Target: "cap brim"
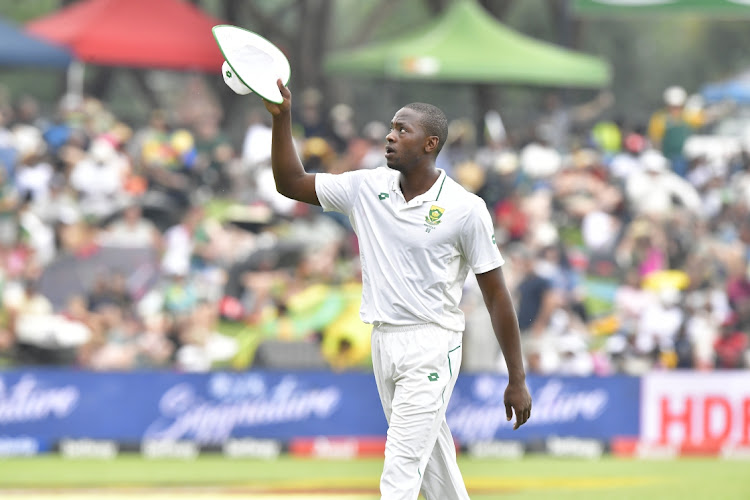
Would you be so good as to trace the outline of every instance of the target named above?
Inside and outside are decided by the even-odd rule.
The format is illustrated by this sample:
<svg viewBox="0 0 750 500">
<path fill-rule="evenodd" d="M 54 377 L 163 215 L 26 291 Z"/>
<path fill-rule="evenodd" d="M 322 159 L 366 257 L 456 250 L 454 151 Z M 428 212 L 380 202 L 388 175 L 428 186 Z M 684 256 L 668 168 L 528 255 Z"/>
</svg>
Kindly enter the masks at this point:
<svg viewBox="0 0 750 500">
<path fill-rule="evenodd" d="M 283 103 L 283 98 L 276 83 L 279 78 L 286 85 L 289 81 L 291 72 L 289 62 L 281 50 L 262 36 L 245 29 L 230 25 L 217 25 L 212 28 L 213 35 L 226 61 L 243 84 L 266 100 L 277 103 Z"/>
</svg>

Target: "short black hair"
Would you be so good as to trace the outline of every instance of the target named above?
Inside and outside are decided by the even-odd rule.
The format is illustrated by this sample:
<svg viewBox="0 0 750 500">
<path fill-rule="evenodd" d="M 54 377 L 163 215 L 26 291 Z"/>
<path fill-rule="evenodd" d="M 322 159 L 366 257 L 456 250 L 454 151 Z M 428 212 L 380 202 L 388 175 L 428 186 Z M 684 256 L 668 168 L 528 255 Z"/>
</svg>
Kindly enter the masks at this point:
<svg viewBox="0 0 750 500">
<path fill-rule="evenodd" d="M 419 102 L 414 102 L 403 107 L 419 112 L 421 116 L 420 123 L 425 132 L 429 136 L 438 136 L 439 142 L 435 154 L 437 156 L 445 143 L 448 135 L 448 121 L 446 116 L 442 110 L 435 106 L 430 104 Z"/>
</svg>

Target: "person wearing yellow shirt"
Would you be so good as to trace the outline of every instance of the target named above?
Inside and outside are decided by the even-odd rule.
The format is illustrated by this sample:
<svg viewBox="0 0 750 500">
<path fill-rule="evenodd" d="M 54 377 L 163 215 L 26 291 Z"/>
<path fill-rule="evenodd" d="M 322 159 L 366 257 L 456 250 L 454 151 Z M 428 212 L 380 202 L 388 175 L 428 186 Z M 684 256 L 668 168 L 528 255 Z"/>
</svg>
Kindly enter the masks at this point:
<svg viewBox="0 0 750 500">
<path fill-rule="evenodd" d="M 694 112 L 686 112 L 685 105 L 687 98 L 687 94 L 684 88 L 677 86 L 670 86 L 663 93 L 665 108 L 654 113 L 649 121 L 648 130 L 648 135 L 654 146 L 661 149 L 663 154 L 670 162 L 673 171 L 683 177 L 687 174 L 687 160 L 683 153 L 684 144 L 695 128 L 701 126 L 703 121 L 699 114 Z"/>
</svg>

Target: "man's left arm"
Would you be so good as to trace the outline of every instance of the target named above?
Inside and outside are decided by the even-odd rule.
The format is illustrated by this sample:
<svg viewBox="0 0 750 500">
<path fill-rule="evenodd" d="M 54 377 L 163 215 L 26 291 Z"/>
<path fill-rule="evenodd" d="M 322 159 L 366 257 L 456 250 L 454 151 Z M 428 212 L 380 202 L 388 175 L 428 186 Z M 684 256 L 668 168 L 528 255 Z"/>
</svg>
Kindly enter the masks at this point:
<svg viewBox="0 0 750 500">
<path fill-rule="evenodd" d="M 509 373 L 509 382 L 504 397 L 504 402 L 506 409 L 506 416 L 509 421 L 513 418 L 511 409 L 515 412 L 516 418 L 514 430 L 520 427 L 530 418 L 532 404 L 531 397 L 525 382 L 525 374 L 521 350 L 520 331 L 517 318 L 510 293 L 505 282 L 501 267 L 498 267 L 490 271 L 476 275 L 486 306 L 490 316 L 494 332 L 505 358 Z"/>
</svg>

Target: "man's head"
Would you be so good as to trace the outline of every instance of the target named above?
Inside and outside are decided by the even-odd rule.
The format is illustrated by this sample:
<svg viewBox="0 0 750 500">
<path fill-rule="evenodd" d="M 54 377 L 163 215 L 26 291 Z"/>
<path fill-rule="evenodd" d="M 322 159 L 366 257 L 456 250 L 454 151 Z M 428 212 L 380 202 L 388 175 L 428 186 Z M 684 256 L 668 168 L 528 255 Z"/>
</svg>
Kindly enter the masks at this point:
<svg viewBox="0 0 750 500">
<path fill-rule="evenodd" d="M 404 108 L 413 110 L 421 115 L 420 123 L 427 136 L 433 136 L 438 138 L 438 144 L 435 150 L 435 157 L 440 151 L 447 140 L 448 132 L 448 121 L 443 111 L 431 104 L 417 102 L 406 105 Z"/>
<path fill-rule="evenodd" d="M 669 87 L 664 91 L 663 96 L 664 101 L 667 108 L 670 113 L 678 115 L 682 113 L 687 98 L 687 94 L 684 88 L 675 85 Z"/>
<path fill-rule="evenodd" d="M 387 136 L 386 157 L 388 166 L 397 170 L 401 170 L 421 161 L 426 156 L 435 159 L 446 141 L 448 133 L 448 121 L 444 113 L 438 108 L 432 105 L 424 103 L 411 103 L 400 109 L 393 118 L 390 131 Z"/>
</svg>

